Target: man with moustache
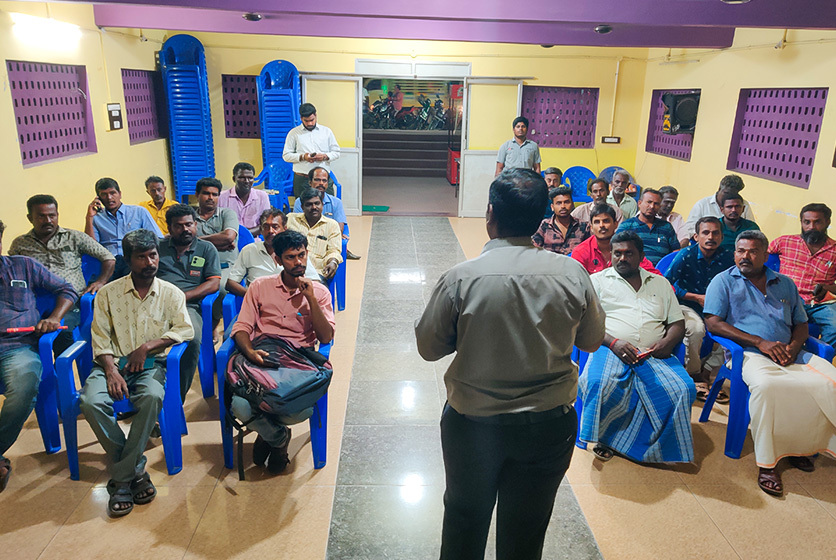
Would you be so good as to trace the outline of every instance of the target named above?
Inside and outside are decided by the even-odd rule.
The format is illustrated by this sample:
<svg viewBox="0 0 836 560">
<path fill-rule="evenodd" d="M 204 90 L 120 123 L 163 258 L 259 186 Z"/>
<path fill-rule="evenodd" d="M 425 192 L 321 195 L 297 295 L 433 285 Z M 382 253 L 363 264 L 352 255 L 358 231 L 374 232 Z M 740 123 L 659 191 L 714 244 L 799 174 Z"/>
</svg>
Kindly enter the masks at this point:
<svg viewBox="0 0 836 560">
<path fill-rule="evenodd" d="M 561 186 L 563 173 L 562 170 L 556 167 L 548 167 L 543 173 L 544 179 L 548 188 L 551 189 L 557 188 Z"/>
<path fill-rule="evenodd" d="M 318 166 L 331 172 L 330 164 L 340 157 L 340 148 L 331 129 L 317 122 L 316 107 L 310 103 L 304 103 L 300 107 L 301 124 L 290 130 L 287 135 L 282 156 L 284 161 L 293 164 L 294 179 L 293 188 L 294 196 L 298 198 L 303 190 L 309 187 L 308 172 Z M 333 183 L 329 180 L 328 194 L 335 195 Z"/>
<path fill-rule="evenodd" d="M 233 175 L 234 187 L 220 193 L 217 203 L 218 208 L 228 208 L 234 211 L 237 216 L 240 224 L 249 229 L 254 236 L 258 234 L 259 228 L 258 219 L 262 212 L 271 207 L 268 194 L 264 190 L 254 189 L 255 169 L 252 165 L 246 162 L 238 162 L 233 169 Z"/>
<path fill-rule="evenodd" d="M 635 217 L 627 219 L 618 226 L 617 232 L 630 231 L 635 233 L 642 239 L 647 257 L 655 266 L 661 258 L 670 253 L 679 250 L 680 244 L 673 227 L 667 221 L 657 217 L 658 211 L 662 198 L 659 191 L 647 188 L 642 191 L 639 203 L 639 213 Z"/>
<path fill-rule="evenodd" d="M 594 208 L 602 204 L 608 204 L 607 198 L 609 195 L 609 186 L 604 179 L 594 179 L 589 186 L 589 191 L 592 201 L 577 207 L 571 213 L 572 217 L 582 222 L 591 222 L 591 213 Z M 615 217 L 615 224 L 616 226 L 623 221 L 623 214 L 616 204 L 609 204 L 613 208 Z"/>
<path fill-rule="evenodd" d="M 755 230 L 760 231 L 759 227 L 755 222 L 742 217 L 744 206 L 743 197 L 738 193 L 725 193 L 721 199 L 721 209 L 722 215 L 721 221 L 723 239 L 722 243 L 722 247 L 732 252 L 734 251 L 735 241 L 738 235 L 744 231 Z"/>
<path fill-rule="evenodd" d="M 629 219 L 637 215 L 638 210 L 638 206 L 636 202 L 632 197 L 627 195 L 626 191 L 630 184 L 630 175 L 625 169 L 618 169 L 613 174 L 610 186 L 610 193 L 606 202 L 613 203 L 619 207 L 623 214 L 625 219 Z"/>
<path fill-rule="evenodd" d="M 723 177 L 720 182 L 718 189 L 715 193 L 698 201 L 693 206 L 686 221 L 686 229 L 689 235 L 694 235 L 696 222 L 700 217 L 707 216 L 722 217 L 722 199 L 728 194 L 738 194 L 744 189 L 745 185 L 741 177 L 737 175 L 732 174 Z M 756 221 L 750 205 L 744 200 L 744 207 L 742 215 L 745 219 Z"/>
<path fill-rule="evenodd" d="M 674 186 L 666 185 L 659 189 L 662 199 L 658 212 L 658 217 L 670 223 L 674 229 L 682 247 L 688 246 L 690 241 L 690 236 L 685 225 L 685 221 L 681 214 L 673 211 L 679 195 L 678 191 Z"/>
<path fill-rule="evenodd" d="M 570 255 L 575 247 L 590 236 L 588 223 L 578 221 L 570 215 L 574 207 L 571 188 L 567 187 L 552 188 L 549 194 L 553 215 L 543 220 L 532 238 L 533 245 L 559 254 Z"/>
<path fill-rule="evenodd" d="M 150 176 L 145 182 L 146 191 L 151 199 L 140 203 L 140 206 L 146 209 L 152 217 L 164 235 L 168 235 L 166 219 L 166 213 L 169 208 L 177 204 L 175 200 L 170 200 L 165 197 L 167 189 L 162 178 L 157 176 Z"/>
<path fill-rule="evenodd" d="M 601 203 L 593 208 L 590 215 L 592 236 L 576 246 L 572 252 L 571 257 L 581 263 L 588 273 L 592 274 L 608 268 L 612 265 L 612 249 L 611 240 L 615 233 L 617 226 L 616 220 L 617 210 L 607 203 Z M 643 258 L 639 266 L 645 270 L 657 275 L 661 274 L 647 258 Z"/>
<path fill-rule="evenodd" d="M 348 240 L 349 236 L 345 231 L 344 227 L 347 220 L 342 201 L 337 197 L 327 193 L 327 189 L 329 181 L 329 175 L 328 170 L 323 167 L 314 167 L 308 174 L 309 182 L 309 186 L 323 193 L 323 215 L 336 221 L 342 234 L 343 239 Z M 302 213 L 301 199 L 297 197 L 294 204 L 293 213 Z M 350 260 L 360 260 L 359 256 L 355 255 L 347 248 L 347 253 L 346 258 Z"/>
<path fill-rule="evenodd" d="M 308 258 L 312 259 L 315 267 L 324 283 L 330 281 L 336 272 L 337 268 L 342 261 L 341 250 L 341 233 L 336 221 L 322 215 L 322 202 L 324 193 L 309 187 L 300 194 L 303 213 L 291 213 L 288 217 L 288 229 L 300 232 L 306 235 L 308 240 Z"/>
</svg>

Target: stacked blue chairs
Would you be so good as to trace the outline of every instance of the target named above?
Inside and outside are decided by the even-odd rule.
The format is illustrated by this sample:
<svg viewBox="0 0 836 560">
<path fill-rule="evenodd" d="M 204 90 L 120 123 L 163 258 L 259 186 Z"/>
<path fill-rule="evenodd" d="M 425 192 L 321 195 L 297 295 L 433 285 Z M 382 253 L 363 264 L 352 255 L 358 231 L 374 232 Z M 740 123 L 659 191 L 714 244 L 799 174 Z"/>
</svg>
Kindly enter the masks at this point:
<svg viewBox="0 0 836 560">
<path fill-rule="evenodd" d="M 273 189 L 268 185 L 280 185 L 273 193 L 269 195 L 271 206 L 287 213 L 291 211 L 286 185 L 290 183 L 291 195 L 293 178 L 292 166 L 283 161 L 274 161 L 265 167 L 262 171 L 255 179 L 255 186 L 265 184 L 265 188 Z"/>
<path fill-rule="evenodd" d="M 203 46 L 196 38 L 188 35 L 174 35 L 163 44 L 159 56 L 159 60 L 168 108 L 170 153 L 176 200 L 183 201 L 186 196 L 195 194 L 196 182 L 203 177 L 215 177 L 213 142 L 206 61 Z"/>
<path fill-rule="evenodd" d="M 595 178 L 595 174 L 590 170 L 582 166 L 574 166 L 567 169 L 563 175 L 563 184 L 571 188 L 574 202 L 591 202 L 592 198 L 588 194 L 588 182 Z"/>
<path fill-rule="evenodd" d="M 290 130 L 301 123 L 299 108 L 301 101 L 299 74 L 295 66 L 289 62 L 282 60 L 276 60 L 265 65 L 257 79 L 258 108 L 260 119 L 260 127 L 262 146 L 263 168 L 267 170 L 266 185 L 270 190 L 282 191 L 288 196 L 293 195 L 293 181 L 292 164 L 283 161 L 282 156 L 287 135 Z"/>
</svg>

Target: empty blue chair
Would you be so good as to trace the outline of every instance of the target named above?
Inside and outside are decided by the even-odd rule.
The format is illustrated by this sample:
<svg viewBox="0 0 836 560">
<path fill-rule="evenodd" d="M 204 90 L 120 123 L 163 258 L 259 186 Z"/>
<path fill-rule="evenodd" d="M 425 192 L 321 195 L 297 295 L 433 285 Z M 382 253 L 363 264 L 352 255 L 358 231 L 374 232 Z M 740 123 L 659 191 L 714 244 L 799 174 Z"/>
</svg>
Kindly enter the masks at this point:
<svg viewBox="0 0 836 560">
<path fill-rule="evenodd" d="M 618 166 L 609 166 L 601 171 L 597 177 L 606 180 L 608 184 L 611 184 L 613 175 L 620 167 Z"/>
<path fill-rule="evenodd" d="M 592 198 L 588 194 L 588 182 L 595 178 L 595 174 L 590 170 L 582 166 L 573 166 L 566 170 L 563 175 L 563 184 L 571 188 L 574 202 L 591 202 Z"/>
<path fill-rule="evenodd" d="M 655 268 L 664 275 L 667 272 L 678 253 L 678 250 L 668 254 L 661 258 L 656 265 Z"/>
<path fill-rule="evenodd" d="M 292 167 L 282 160 L 269 163 L 255 179 L 254 185 L 259 185 L 265 182 L 265 187 L 275 192 L 269 195 L 272 207 L 287 212 L 291 210 L 285 185 L 290 184 L 290 194 L 292 194 L 292 188 L 293 176 Z M 276 188 L 272 185 L 280 185 Z"/>
</svg>

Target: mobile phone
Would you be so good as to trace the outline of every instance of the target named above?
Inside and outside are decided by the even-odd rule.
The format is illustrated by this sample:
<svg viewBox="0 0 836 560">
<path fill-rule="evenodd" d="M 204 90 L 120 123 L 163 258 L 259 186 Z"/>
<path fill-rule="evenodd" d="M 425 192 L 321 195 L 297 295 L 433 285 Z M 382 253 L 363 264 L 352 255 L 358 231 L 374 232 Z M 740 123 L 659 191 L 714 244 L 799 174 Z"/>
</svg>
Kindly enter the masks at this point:
<svg viewBox="0 0 836 560">
<path fill-rule="evenodd" d="M 640 360 L 641 360 L 651 355 L 651 351 L 649 350 L 645 350 L 647 351 L 641 352 L 637 355 L 637 359 Z"/>
</svg>

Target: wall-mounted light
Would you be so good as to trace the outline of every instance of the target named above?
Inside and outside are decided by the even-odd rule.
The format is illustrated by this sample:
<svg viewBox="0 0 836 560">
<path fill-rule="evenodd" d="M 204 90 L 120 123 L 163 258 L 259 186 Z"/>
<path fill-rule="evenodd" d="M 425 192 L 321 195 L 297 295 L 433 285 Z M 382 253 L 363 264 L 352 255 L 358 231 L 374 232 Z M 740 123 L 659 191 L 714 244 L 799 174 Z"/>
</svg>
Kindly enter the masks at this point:
<svg viewBox="0 0 836 560">
<path fill-rule="evenodd" d="M 613 28 L 611 25 L 606 24 L 602 24 L 595 27 L 594 31 L 599 34 L 607 34 L 611 32 L 612 32 Z"/>
<path fill-rule="evenodd" d="M 261 21 L 264 18 L 261 14 L 253 12 L 249 12 L 242 14 L 242 18 L 246 20 L 246 21 L 255 22 Z"/>
<path fill-rule="evenodd" d="M 81 35 L 81 29 L 76 25 L 55 20 L 51 18 L 45 18 L 18 13 L 10 13 L 13 23 L 12 30 L 15 37 L 21 42 L 28 45 L 44 49 L 65 51 L 77 48 Z"/>
</svg>

